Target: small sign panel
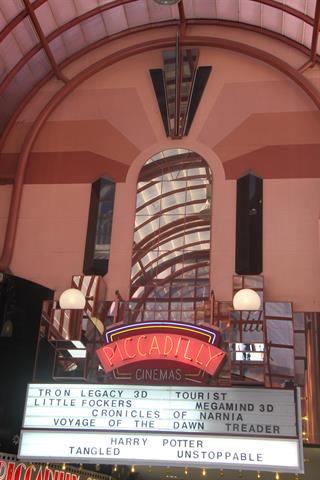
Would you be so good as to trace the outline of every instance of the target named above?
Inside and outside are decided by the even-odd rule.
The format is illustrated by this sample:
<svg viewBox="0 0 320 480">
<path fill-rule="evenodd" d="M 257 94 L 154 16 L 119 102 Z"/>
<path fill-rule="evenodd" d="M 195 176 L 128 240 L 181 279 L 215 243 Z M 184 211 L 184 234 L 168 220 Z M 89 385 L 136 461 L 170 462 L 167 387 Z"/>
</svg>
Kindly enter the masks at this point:
<svg viewBox="0 0 320 480">
<path fill-rule="evenodd" d="M 23 431 L 19 455 L 20 459 L 32 459 L 38 461 L 48 461 L 46 460 L 81 462 L 85 463 L 130 464 L 183 465 L 188 465 L 217 468 L 232 468 L 261 470 L 271 470 L 293 472 L 300 471 L 298 440 L 251 438 L 197 436 L 187 435 L 173 436 L 161 434 L 132 434 L 115 433 L 108 435 L 104 433 Z"/>
</svg>

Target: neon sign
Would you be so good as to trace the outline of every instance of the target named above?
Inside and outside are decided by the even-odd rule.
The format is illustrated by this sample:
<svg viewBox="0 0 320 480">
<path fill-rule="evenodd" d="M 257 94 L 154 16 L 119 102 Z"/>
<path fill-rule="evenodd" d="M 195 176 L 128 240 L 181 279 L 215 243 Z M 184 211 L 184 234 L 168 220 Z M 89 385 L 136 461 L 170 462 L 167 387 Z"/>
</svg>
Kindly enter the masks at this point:
<svg viewBox="0 0 320 480">
<path fill-rule="evenodd" d="M 67 471 L 54 469 L 50 468 L 47 466 L 38 465 L 36 466 L 32 464 L 19 463 L 12 461 L 7 462 L 0 459 L 0 480 L 82 480 L 83 476 L 78 474 L 71 473 Z M 89 478 L 85 477 L 89 480 L 93 480 L 90 476 Z"/>
<path fill-rule="evenodd" d="M 167 322 L 150 322 L 119 327 L 108 330 L 106 337 L 107 344 L 96 352 L 105 371 L 109 372 L 122 367 L 143 362 L 169 362 L 175 362 L 183 366 L 195 368 L 213 376 L 222 363 L 226 355 L 224 351 L 217 347 L 220 339 L 219 332 L 211 328 L 181 323 Z"/>
</svg>

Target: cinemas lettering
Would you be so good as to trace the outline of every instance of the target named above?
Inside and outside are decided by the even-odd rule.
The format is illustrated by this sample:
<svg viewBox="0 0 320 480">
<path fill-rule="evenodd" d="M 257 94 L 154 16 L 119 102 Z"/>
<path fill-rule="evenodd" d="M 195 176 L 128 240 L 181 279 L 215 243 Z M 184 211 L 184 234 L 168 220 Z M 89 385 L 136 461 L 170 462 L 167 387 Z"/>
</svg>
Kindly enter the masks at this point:
<svg viewBox="0 0 320 480">
<path fill-rule="evenodd" d="M 183 372 L 180 368 L 172 369 L 161 369 L 155 368 L 151 369 L 141 368 L 137 368 L 135 371 L 135 375 L 134 377 L 136 381 L 143 381 L 147 382 L 151 381 L 164 382 L 170 381 L 171 382 L 180 382 L 183 377 Z"/>
</svg>

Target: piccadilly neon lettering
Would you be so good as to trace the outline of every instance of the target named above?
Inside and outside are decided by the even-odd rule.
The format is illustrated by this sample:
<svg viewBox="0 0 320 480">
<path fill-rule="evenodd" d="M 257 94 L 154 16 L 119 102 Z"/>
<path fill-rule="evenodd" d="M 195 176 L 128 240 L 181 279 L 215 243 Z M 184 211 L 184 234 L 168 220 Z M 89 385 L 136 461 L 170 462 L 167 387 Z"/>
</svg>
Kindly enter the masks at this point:
<svg viewBox="0 0 320 480">
<path fill-rule="evenodd" d="M 225 357 L 225 352 L 213 345 L 209 343 L 194 337 L 183 336 L 176 334 L 154 333 L 147 333 L 145 334 L 122 338 L 106 345 L 98 350 L 97 353 L 101 363 L 106 372 L 110 372 L 114 369 L 130 364 L 144 361 L 157 360 L 170 360 L 179 362 L 188 365 L 192 365 L 213 375 Z"/>
<path fill-rule="evenodd" d="M 80 476 L 72 473 L 59 470 L 53 470 L 48 467 L 37 466 L 37 468 L 33 465 L 27 465 L 23 463 L 9 462 L 3 461 L 5 460 L 0 460 L 0 480 L 32 480 L 30 479 L 39 480 L 80 480 Z"/>
</svg>

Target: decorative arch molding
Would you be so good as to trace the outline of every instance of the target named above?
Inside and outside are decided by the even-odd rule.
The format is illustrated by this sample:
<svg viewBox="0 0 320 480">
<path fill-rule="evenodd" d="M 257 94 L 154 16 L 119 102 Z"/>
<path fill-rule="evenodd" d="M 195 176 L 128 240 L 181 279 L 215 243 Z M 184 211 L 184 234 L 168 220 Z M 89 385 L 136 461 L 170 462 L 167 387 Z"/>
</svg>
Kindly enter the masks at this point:
<svg viewBox="0 0 320 480">
<path fill-rule="evenodd" d="M 185 25 L 196 26 L 219 26 L 251 32 L 274 39 L 300 52 L 309 57 L 310 51 L 307 47 L 285 36 L 267 29 L 244 23 L 221 19 L 187 19 Z M 57 66 L 62 70 L 87 54 L 99 48 L 116 41 L 135 34 L 147 32 L 151 32 L 156 29 L 161 29 L 171 27 L 179 27 L 179 20 L 172 20 L 168 21 L 163 21 L 131 28 L 124 31 L 96 41 L 73 54 Z M 2 133 L 0 139 L 0 154 L 12 128 L 19 117 L 20 114 L 41 88 L 43 86 L 55 76 L 53 70 L 37 83 L 27 94 L 11 116 Z M 35 53 L 41 48 L 38 45 L 19 62 L 0 85 L 0 93 L 6 85 L 11 82 L 19 69 L 23 67 L 27 60 L 32 57 L 32 52 Z M 39 6 L 46 0 L 37 0 L 33 6 Z M 317 54 L 314 62 L 319 62 L 320 58 Z M 55 30 L 48 38 L 55 34 Z M 126 0 L 130 2 L 135 0 Z"/>
<path fill-rule="evenodd" d="M 210 25 L 230 27 L 254 32 L 277 40 L 309 56 L 311 50 L 302 44 L 292 39 L 281 34 L 266 28 L 225 19 L 184 19 L 185 26 L 193 26 Z M 78 58 L 106 43 L 125 37 L 134 33 L 148 31 L 156 28 L 173 27 L 180 27 L 180 20 L 165 20 L 130 28 L 97 41 L 74 53 L 57 66 L 59 70 L 57 78 L 61 80 L 59 71 Z M 97 12 L 101 13 L 101 10 L 109 10 L 113 6 L 110 4 L 106 4 L 84 14 L 68 22 L 52 32 L 46 38 L 48 43 L 57 38 L 63 33 L 76 25 L 81 25 L 81 21 L 91 18 Z M 0 93 L 4 91 L 14 78 L 16 74 L 20 71 L 29 60 L 41 50 L 41 43 L 36 45 L 25 55 L 21 59 L 7 75 L 0 85 Z M 293 16 L 300 19 L 310 25 L 313 25 L 313 20 L 309 17 L 296 10 L 297 15 L 293 14 Z M 0 40 L 3 38 L 12 30 L 9 23 L 0 34 Z M 314 63 L 319 62 L 319 56 L 314 52 Z M 122 0 L 129 3 L 135 0 Z M 284 11 L 285 8 L 274 7 Z M 15 20 L 12 25 L 16 25 Z M 55 73 L 53 70 L 52 77 Z M 266 3 L 262 0 L 261 3 Z"/>
<path fill-rule="evenodd" d="M 23 188 L 26 170 L 30 153 L 47 119 L 70 93 L 82 83 L 105 68 L 135 55 L 159 49 L 173 47 L 174 39 L 168 37 L 137 44 L 118 51 L 105 58 L 99 60 L 82 71 L 71 79 L 53 96 L 40 113 L 25 138 L 18 160 L 9 210 L 9 215 L 2 255 L 0 259 L 0 272 L 8 269 L 12 257 Z M 314 86 L 299 72 L 286 62 L 269 53 L 251 46 L 232 40 L 221 38 L 201 36 L 185 37 L 181 42 L 181 46 L 192 47 L 206 47 L 219 48 L 234 51 L 256 59 L 265 63 L 280 71 L 296 83 L 320 110 L 320 94 Z"/>
<path fill-rule="evenodd" d="M 222 19 L 186 19 L 186 25 L 193 26 L 219 26 L 251 32 L 276 40 L 300 52 L 309 58 L 310 54 L 310 49 L 303 45 L 289 38 L 271 30 L 240 22 Z M 103 46 L 132 35 L 145 32 L 150 32 L 156 29 L 161 29 L 170 27 L 179 28 L 179 20 L 172 20 L 168 21 L 163 21 L 131 28 L 124 31 L 96 41 L 73 54 L 57 66 L 61 70 L 87 54 Z M 12 115 L 5 127 L 0 138 L 0 152 L 1 152 L 7 137 L 12 129 L 20 114 L 29 102 L 45 83 L 54 77 L 54 72 L 52 71 L 36 84 L 27 94 Z M 40 47 L 37 46 L 17 64 L 0 86 L 0 93 L 7 82 L 11 82 L 18 70 L 22 68 L 32 51 L 37 52 Z M 60 28 L 48 35 L 48 40 L 55 38 Z M 14 19 L 13 26 L 25 17 L 20 14 Z M 33 6 L 36 7 L 41 5 L 46 0 L 36 0 Z M 286 6 L 281 4 L 275 7 L 285 10 Z M 0 34 L 0 40 L 2 34 L 10 26 L 10 22 Z M 314 63 L 319 62 L 319 55 L 315 55 Z M 261 0 L 261 3 L 267 3 L 271 0 Z M 103 7 L 110 7 L 111 4 L 107 4 Z M 308 18 L 304 20 L 309 23 Z M 134 0 L 126 0 L 130 2 Z"/>
</svg>

